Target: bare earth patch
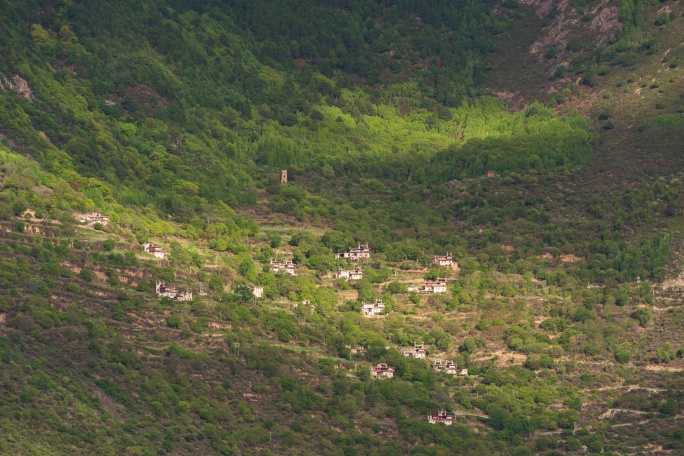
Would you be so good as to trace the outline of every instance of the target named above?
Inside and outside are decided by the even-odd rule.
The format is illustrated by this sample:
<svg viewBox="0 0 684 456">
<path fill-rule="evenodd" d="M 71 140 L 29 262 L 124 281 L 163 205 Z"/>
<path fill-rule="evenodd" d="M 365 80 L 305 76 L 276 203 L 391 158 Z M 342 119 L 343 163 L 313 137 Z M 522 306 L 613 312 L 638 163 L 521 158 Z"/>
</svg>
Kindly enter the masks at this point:
<svg viewBox="0 0 684 456">
<path fill-rule="evenodd" d="M 644 411 L 627 409 L 613 408 L 615 409 L 609 409 L 598 418 L 601 419 L 609 418 L 613 417 L 619 413 L 645 414 L 648 413 Z"/>
<path fill-rule="evenodd" d="M 676 289 L 684 289 L 684 271 L 677 276 L 673 278 L 669 278 L 664 281 L 662 285 L 663 290 Z"/>
<path fill-rule="evenodd" d="M 541 59 L 546 51 L 554 46 L 558 52 L 564 51 L 570 38 L 574 36 L 575 29 L 582 26 L 580 16 L 571 4 L 571 0 L 520 0 L 520 3 L 533 6 L 538 17 L 542 20 L 555 14 L 555 19 L 542 31 L 541 38 L 530 46 L 530 53 Z M 614 6 L 609 6 L 609 0 L 603 0 L 588 13 L 593 17 L 588 27 L 594 32 L 592 45 L 597 46 L 618 30 L 621 26 L 618 17 L 618 9 Z"/>
<path fill-rule="evenodd" d="M 660 365 L 651 364 L 644 366 L 644 368 L 651 371 L 662 372 L 684 372 L 684 368 L 682 368 L 666 366 Z"/>
<path fill-rule="evenodd" d="M 573 254 L 562 254 L 560 258 L 562 262 L 568 263 L 572 263 L 577 262 L 582 260 L 583 259 Z"/>
</svg>

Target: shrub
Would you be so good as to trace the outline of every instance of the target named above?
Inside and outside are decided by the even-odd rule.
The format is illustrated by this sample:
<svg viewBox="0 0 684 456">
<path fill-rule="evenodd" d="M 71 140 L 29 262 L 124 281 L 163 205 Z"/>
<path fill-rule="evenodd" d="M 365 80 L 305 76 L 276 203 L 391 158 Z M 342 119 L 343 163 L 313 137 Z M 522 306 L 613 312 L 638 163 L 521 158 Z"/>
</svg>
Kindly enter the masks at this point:
<svg viewBox="0 0 684 456">
<path fill-rule="evenodd" d="M 639 307 L 631 313 L 630 317 L 636 319 L 640 326 L 645 327 L 650 320 L 651 316 L 650 310 L 646 307 Z"/>
<path fill-rule="evenodd" d="M 176 315 L 171 315 L 166 319 L 167 326 L 174 328 L 179 328 L 181 324 L 181 320 L 180 316 Z"/>
<path fill-rule="evenodd" d="M 607 131 L 615 128 L 615 126 L 613 122 L 609 120 L 604 124 L 602 128 Z"/>
<path fill-rule="evenodd" d="M 94 275 L 91 269 L 82 268 L 79 274 L 79 277 L 84 281 L 89 283 L 93 281 Z"/>
<path fill-rule="evenodd" d="M 397 282 L 390 282 L 385 288 L 389 293 L 394 294 L 407 293 L 408 289 L 407 285 Z"/>
<path fill-rule="evenodd" d="M 619 344 L 614 353 L 614 356 L 617 362 L 622 363 L 626 363 L 630 361 L 632 357 L 632 348 L 629 343 Z"/>
<path fill-rule="evenodd" d="M 471 337 L 466 337 L 463 342 L 463 344 L 459 347 L 460 351 L 466 352 L 468 353 L 472 353 L 476 350 L 477 346 L 475 339 Z"/>
<path fill-rule="evenodd" d="M 105 273 L 107 277 L 107 283 L 111 286 L 116 286 L 120 284 L 118 273 L 113 269 L 109 269 L 109 268 L 105 270 Z"/>
<path fill-rule="evenodd" d="M 108 333 L 108 329 L 106 325 L 101 322 L 97 322 L 90 321 L 86 322 L 87 332 L 89 338 L 100 338 L 105 337 Z"/>
<path fill-rule="evenodd" d="M 280 247 L 282 243 L 282 238 L 279 234 L 275 233 L 274 233 L 270 235 L 269 243 L 270 247 L 275 249 L 276 248 Z"/>
</svg>

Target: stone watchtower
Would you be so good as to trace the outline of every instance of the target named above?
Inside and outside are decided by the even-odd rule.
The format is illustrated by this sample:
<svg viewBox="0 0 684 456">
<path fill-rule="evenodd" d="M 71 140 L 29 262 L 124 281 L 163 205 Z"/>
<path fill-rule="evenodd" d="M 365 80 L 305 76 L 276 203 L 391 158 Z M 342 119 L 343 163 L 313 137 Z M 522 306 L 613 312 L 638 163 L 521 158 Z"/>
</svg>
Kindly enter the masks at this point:
<svg viewBox="0 0 684 456">
<path fill-rule="evenodd" d="M 287 174 L 287 170 L 281 170 L 281 184 L 287 184 L 288 180 Z"/>
</svg>

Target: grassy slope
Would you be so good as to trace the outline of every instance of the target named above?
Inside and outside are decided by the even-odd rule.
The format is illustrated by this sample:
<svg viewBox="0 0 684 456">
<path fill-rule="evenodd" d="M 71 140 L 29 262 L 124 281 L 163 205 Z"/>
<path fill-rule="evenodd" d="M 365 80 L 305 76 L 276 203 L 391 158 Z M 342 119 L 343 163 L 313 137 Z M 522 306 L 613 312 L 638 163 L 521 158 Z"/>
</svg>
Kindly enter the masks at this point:
<svg viewBox="0 0 684 456">
<path fill-rule="evenodd" d="M 681 41 L 683 21 L 681 5 L 649 5 L 646 22 L 651 22 L 664 7 L 674 11 L 675 20 L 652 31 L 659 44 L 654 53 L 641 52 L 635 65 L 619 65 L 610 68 L 610 74 L 601 77 L 596 87 L 581 87 L 571 99 L 557 108 L 561 111 L 570 112 L 577 110 L 592 120 L 595 126 L 594 152 L 596 157 L 594 163 L 573 174 L 572 182 L 565 183 L 580 200 L 588 200 L 595 194 L 609 195 L 626 188 L 637 189 L 645 183 L 660 178 L 681 179 L 684 164 L 681 145 L 684 138 L 684 128 L 680 125 L 665 129 L 655 127 L 653 119 L 665 114 L 680 113 L 684 110 L 684 77 L 681 66 L 671 67 L 671 63 L 680 61 L 684 52 Z M 524 105 L 535 99 L 550 99 L 575 79 L 548 80 L 556 61 L 537 58 L 527 51 L 547 22 L 538 20 L 532 7 L 523 8 L 527 20 L 514 20 L 510 36 L 516 36 L 512 41 L 505 38 L 498 41 L 499 53 L 490 60 L 495 63 L 486 85 L 495 93 L 507 92 L 515 104 Z M 681 294 L 667 288 L 656 302 L 653 324 L 631 336 L 638 348 L 638 363 L 649 366 L 629 374 L 634 383 L 675 391 L 680 388 L 684 366 L 680 361 L 669 367 L 653 365 L 653 353 L 665 343 L 681 345 Z M 606 435 L 610 442 L 632 448 L 647 444 L 655 438 L 654 432 L 665 432 L 681 427 L 681 423 L 670 419 L 662 421 L 646 416 L 624 412 L 596 423 L 601 428 L 607 420 Z M 604 410 L 601 406 L 620 407 L 612 404 L 640 404 L 636 409 L 649 410 L 647 404 L 657 401 L 657 392 L 640 390 L 627 392 L 615 385 L 606 387 L 607 381 L 593 381 L 595 386 L 608 388 L 588 395 L 589 402 L 583 409 L 583 419 L 594 421 Z M 675 278 L 681 269 L 681 255 L 677 254 L 683 239 L 681 219 L 677 218 L 660 228 L 668 233 L 676 244 L 674 260 L 670 266 L 670 272 Z M 643 450 L 658 453 L 663 447 L 656 445 Z M 603 129 L 610 120 L 615 129 Z M 600 119 L 602 112 L 610 115 L 609 119 Z M 640 230 L 636 230 L 635 237 L 647 234 Z M 577 32 L 571 27 L 570 36 Z"/>
</svg>

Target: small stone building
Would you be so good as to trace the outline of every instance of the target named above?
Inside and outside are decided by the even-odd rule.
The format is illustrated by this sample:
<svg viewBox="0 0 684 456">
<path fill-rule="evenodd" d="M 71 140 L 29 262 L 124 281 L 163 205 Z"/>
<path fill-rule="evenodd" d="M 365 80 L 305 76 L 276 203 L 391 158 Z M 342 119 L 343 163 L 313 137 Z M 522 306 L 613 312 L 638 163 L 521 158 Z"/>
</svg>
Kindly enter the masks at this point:
<svg viewBox="0 0 684 456">
<path fill-rule="evenodd" d="M 144 251 L 151 254 L 156 258 L 163 260 L 168 260 L 168 254 L 162 247 L 156 246 L 150 243 L 143 243 Z"/>
<path fill-rule="evenodd" d="M 162 281 L 156 283 L 156 289 L 155 289 L 157 297 L 167 297 L 177 301 L 193 301 L 193 293 L 188 291 L 183 292 L 179 292 L 176 288 L 168 287 Z"/>
<path fill-rule="evenodd" d="M 443 293 L 447 293 L 447 283 L 445 278 L 439 278 L 434 281 L 430 281 L 426 280 L 423 287 L 419 287 L 418 291 L 420 294 Z"/>
<path fill-rule="evenodd" d="M 387 365 L 386 363 L 381 363 L 370 366 L 371 377 L 376 379 L 387 378 L 393 378 L 395 370 Z"/>
<path fill-rule="evenodd" d="M 369 259 L 370 257 L 371 250 L 368 244 L 363 245 L 359 244 L 357 247 L 353 247 L 346 251 L 341 254 L 336 254 L 336 258 L 340 258 L 349 259 L 353 261 L 364 259 Z"/>
<path fill-rule="evenodd" d="M 99 213 L 93 214 L 88 214 L 83 218 L 80 221 L 89 225 L 94 225 L 98 223 L 104 226 L 108 224 L 110 219 L 108 216 L 104 216 Z"/>
<path fill-rule="evenodd" d="M 253 295 L 257 298 L 262 298 L 264 290 L 263 286 L 249 285 L 249 288 Z"/>
<path fill-rule="evenodd" d="M 361 309 L 362 315 L 369 317 L 374 316 L 380 316 L 386 307 L 384 303 L 378 298 L 374 303 L 364 303 Z"/>
<path fill-rule="evenodd" d="M 434 256 L 433 260 L 433 264 L 439 266 L 443 267 L 447 267 L 451 266 L 453 262 L 453 258 L 452 254 L 448 252 L 445 256 Z"/>
<path fill-rule="evenodd" d="M 432 424 L 437 424 L 442 423 L 448 426 L 452 425 L 454 421 L 454 415 L 449 415 L 444 409 L 435 414 L 428 414 L 428 422 Z"/>
<path fill-rule="evenodd" d="M 413 347 L 405 349 L 403 351 L 404 356 L 417 359 L 425 359 L 427 355 L 427 351 L 424 345 L 414 345 Z"/>
<path fill-rule="evenodd" d="M 441 360 L 434 360 L 432 366 L 435 373 L 439 373 L 443 372 L 449 375 L 457 375 L 457 365 L 453 361 L 449 360 L 445 361 Z"/>
</svg>

